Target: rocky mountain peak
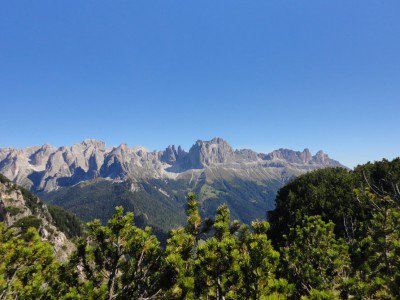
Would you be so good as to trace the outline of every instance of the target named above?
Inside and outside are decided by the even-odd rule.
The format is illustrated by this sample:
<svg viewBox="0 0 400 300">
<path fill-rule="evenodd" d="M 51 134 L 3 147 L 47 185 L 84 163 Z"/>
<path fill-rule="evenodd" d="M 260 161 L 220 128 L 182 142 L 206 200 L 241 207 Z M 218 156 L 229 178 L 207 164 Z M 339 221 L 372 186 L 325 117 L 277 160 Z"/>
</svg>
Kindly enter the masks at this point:
<svg viewBox="0 0 400 300">
<path fill-rule="evenodd" d="M 180 155 L 186 153 L 182 148 L 181 146 L 178 146 L 178 154 Z"/>
<path fill-rule="evenodd" d="M 49 150 L 55 151 L 53 150 L 57 149 L 55 147 L 51 145 L 46 143 L 47 144 L 45 144 L 41 146 L 39 146 L 39 149 L 44 151 Z"/>
<path fill-rule="evenodd" d="M 312 155 L 309 149 L 307 148 L 306 148 L 302 151 L 301 156 L 300 154 L 303 163 L 307 163 L 311 161 L 312 159 Z"/>
<path fill-rule="evenodd" d="M 86 147 L 92 147 L 100 149 L 105 149 L 105 142 L 99 140 L 93 139 L 86 139 L 82 141 L 81 144 L 82 145 Z"/>
<path fill-rule="evenodd" d="M 166 163 L 170 165 L 180 165 L 185 163 L 185 158 L 187 154 L 188 153 L 184 151 L 180 145 L 176 150 L 176 145 L 169 145 L 164 151 L 160 151 L 159 154 L 159 158 L 161 161 Z"/>
<path fill-rule="evenodd" d="M 209 165 L 219 163 L 226 163 L 234 160 L 234 150 L 226 141 L 221 138 L 216 137 L 210 141 L 206 141 L 198 140 L 191 148 L 187 156 L 187 163 L 189 167 L 196 168 L 202 168 Z"/>
<path fill-rule="evenodd" d="M 281 149 L 276 150 L 266 155 L 265 159 L 268 160 L 275 160 L 273 159 L 283 160 L 287 161 L 291 163 L 308 163 L 312 158 L 312 156 L 310 152 L 307 148 L 302 151 L 303 152 L 297 151 L 295 151 L 288 149 L 281 148 Z"/>
<path fill-rule="evenodd" d="M 176 163 L 178 154 L 176 150 L 174 145 L 170 145 L 165 149 L 166 150 L 162 152 L 160 157 L 161 161 L 165 162 L 171 165 Z"/>
<path fill-rule="evenodd" d="M 225 140 L 219 137 L 215 137 L 209 142 L 212 144 L 226 144 L 230 145 Z"/>
<path fill-rule="evenodd" d="M 38 167 L 42 169 L 44 169 L 47 162 L 49 156 L 56 151 L 56 148 L 51 145 L 47 144 L 45 144 L 37 149 L 34 153 L 29 156 L 30 162 L 33 165 Z"/>
<path fill-rule="evenodd" d="M 320 149 L 313 157 L 314 162 L 320 164 L 324 164 L 332 162 L 334 160 L 331 160 L 327 154 L 326 154 L 321 150 Z"/>
<path fill-rule="evenodd" d="M 256 152 L 250 149 L 242 149 L 238 150 L 235 150 L 235 161 L 241 162 L 241 161 L 245 162 L 249 162 L 256 161 L 260 160 L 260 155 Z"/>
<path fill-rule="evenodd" d="M 320 165 L 328 167 L 339 166 L 343 166 L 337 161 L 333 160 L 329 158 L 329 156 L 320 150 L 313 156 L 308 148 L 305 148 L 302 152 L 298 151 L 294 151 L 289 149 L 279 149 L 272 152 L 263 157 L 266 160 L 282 160 L 286 161 L 290 163 L 303 164 L 309 164 Z"/>
</svg>

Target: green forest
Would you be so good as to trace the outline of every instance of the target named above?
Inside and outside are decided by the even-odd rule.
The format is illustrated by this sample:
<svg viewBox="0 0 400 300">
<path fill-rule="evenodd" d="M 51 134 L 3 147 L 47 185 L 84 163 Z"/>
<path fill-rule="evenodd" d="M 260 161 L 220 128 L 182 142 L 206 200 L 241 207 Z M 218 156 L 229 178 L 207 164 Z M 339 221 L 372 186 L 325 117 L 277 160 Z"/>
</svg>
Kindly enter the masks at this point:
<svg viewBox="0 0 400 300">
<path fill-rule="evenodd" d="M 311 172 L 294 179 L 278 191 L 275 209 L 266 213 L 266 219 L 244 224 L 231 218 L 228 206 L 223 204 L 218 207 L 213 218 L 201 219 L 195 193 L 189 193 L 187 197 L 186 224 L 170 232 L 165 245 L 158 240 L 150 227 L 141 229 L 135 225 L 133 212 L 124 212 L 124 207 L 116 207 L 114 215 L 105 225 L 98 219 L 83 225 L 73 216 L 61 214 L 56 207 L 48 208 L 54 219 L 75 242 L 76 249 L 66 262 L 57 260 L 51 245 L 41 239 L 35 227 L 9 228 L 0 222 L 0 299 L 207 299 L 211 300 L 246 299 L 400 299 L 400 158 L 392 161 L 384 160 L 359 166 L 352 171 L 341 168 L 327 168 Z"/>
</svg>

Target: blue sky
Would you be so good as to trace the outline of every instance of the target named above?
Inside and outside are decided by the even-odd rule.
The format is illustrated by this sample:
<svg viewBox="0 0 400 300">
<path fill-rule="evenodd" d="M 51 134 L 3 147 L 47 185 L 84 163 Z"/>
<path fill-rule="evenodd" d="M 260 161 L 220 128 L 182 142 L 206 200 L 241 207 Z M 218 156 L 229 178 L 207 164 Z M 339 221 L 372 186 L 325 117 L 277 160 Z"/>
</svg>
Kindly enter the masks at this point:
<svg viewBox="0 0 400 300">
<path fill-rule="evenodd" d="M 282 147 L 298 150 L 308 147 L 313 153 L 320 149 L 349 166 L 384 157 L 391 159 L 400 155 L 400 1 L 234 1 L 164 1 L 4 1 L 0 10 L 0 103 L 1 115 L 0 147 L 9 146 L 22 147 L 39 144 L 68 145 L 90 137 L 103 140 L 109 145 L 117 145 L 123 142 L 133 145 L 142 145 L 152 149 L 161 149 L 170 144 L 181 144 L 187 149 L 196 140 L 221 136 L 238 148 L 246 147 L 265 152 Z"/>
</svg>

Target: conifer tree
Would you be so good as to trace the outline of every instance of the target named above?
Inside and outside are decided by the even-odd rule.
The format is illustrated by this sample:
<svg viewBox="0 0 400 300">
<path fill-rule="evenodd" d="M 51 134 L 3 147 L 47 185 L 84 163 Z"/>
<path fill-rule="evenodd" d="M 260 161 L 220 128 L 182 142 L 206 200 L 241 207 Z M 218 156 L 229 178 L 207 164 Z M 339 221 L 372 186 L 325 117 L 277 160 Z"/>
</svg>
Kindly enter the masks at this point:
<svg viewBox="0 0 400 300">
<path fill-rule="evenodd" d="M 286 246 L 282 249 L 284 262 L 284 273 L 286 273 L 290 282 L 295 284 L 297 295 L 309 295 L 324 298 L 339 297 L 344 283 L 346 283 L 349 277 L 350 265 L 350 260 L 347 246 L 342 239 L 336 239 L 334 232 L 334 225 L 332 222 L 326 223 L 318 216 L 307 217 L 306 216 L 301 225 L 291 229 L 289 233 L 286 237 Z"/>
<path fill-rule="evenodd" d="M 65 293 L 67 288 L 64 283 L 60 281 L 59 270 L 61 263 L 57 261 L 52 246 L 48 243 L 42 241 L 36 229 L 32 227 L 23 233 L 16 229 L 8 228 L 0 221 L 0 299 L 52 299 Z"/>
<path fill-rule="evenodd" d="M 359 251 L 364 260 L 359 273 L 361 283 L 367 283 L 366 289 L 366 293 L 368 297 L 384 299 L 393 299 L 400 294 L 400 206 L 389 196 L 385 196 L 381 197 L 367 190 L 363 191 L 357 190 L 358 200 L 372 208 L 372 218 L 365 222 L 365 235 L 359 242 Z"/>
<path fill-rule="evenodd" d="M 224 299 L 233 299 L 239 287 L 241 278 L 240 265 L 240 254 L 238 241 L 234 234 L 234 228 L 230 227 L 230 211 L 226 205 L 221 205 L 217 210 L 213 227 L 214 233 L 214 237 L 208 239 L 204 242 L 199 244 L 197 251 L 197 256 L 195 264 L 195 285 L 198 294 L 205 298 L 221 300 Z"/>
<path fill-rule="evenodd" d="M 241 241 L 240 269 L 242 274 L 242 280 L 240 289 L 238 295 L 240 299 L 263 299 L 270 298 L 274 296 L 278 297 L 291 294 L 292 287 L 283 279 L 276 279 L 275 275 L 279 262 L 280 253 L 273 249 L 271 242 L 267 237 L 267 232 L 269 228 L 269 223 L 265 221 L 253 221 L 251 225 L 252 231 L 247 228 L 243 228 L 240 239 Z"/>
<path fill-rule="evenodd" d="M 128 213 L 124 216 L 122 207 L 117 207 L 116 212 L 106 226 L 102 226 L 99 220 L 88 223 L 88 238 L 78 247 L 77 256 L 77 261 L 82 267 L 86 280 L 92 283 L 98 299 L 134 299 L 154 297 L 161 292 L 160 266 L 162 265 L 162 252 L 158 240 L 151 233 L 150 227 L 142 230 L 133 225 L 133 213 Z"/>
<path fill-rule="evenodd" d="M 173 299 L 194 299 L 194 263 L 196 252 L 197 243 L 202 232 L 201 228 L 202 222 L 198 209 L 198 203 L 196 200 L 196 195 L 193 193 L 189 193 L 187 197 L 187 209 L 186 207 L 187 221 L 186 226 L 172 231 L 167 242 L 164 275 L 171 286 L 166 293 L 166 297 Z"/>
</svg>

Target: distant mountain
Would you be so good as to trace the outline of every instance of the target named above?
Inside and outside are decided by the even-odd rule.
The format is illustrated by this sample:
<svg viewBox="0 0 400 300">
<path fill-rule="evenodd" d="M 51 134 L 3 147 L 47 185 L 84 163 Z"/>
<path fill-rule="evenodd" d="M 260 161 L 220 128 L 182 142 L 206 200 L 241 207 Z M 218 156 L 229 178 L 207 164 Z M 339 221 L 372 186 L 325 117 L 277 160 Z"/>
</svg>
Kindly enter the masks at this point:
<svg viewBox="0 0 400 300">
<path fill-rule="evenodd" d="M 8 148 L 0 148 L 0 172 L 13 181 L 29 189 L 51 203 L 55 203 L 64 207 L 86 220 L 96 217 L 105 220 L 111 216 L 115 206 L 122 204 L 135 213 L 139 222 L 164 229 L 169 229 L 181 224 L 184 219 L 185 194 L 193 189 L 199 196 L 203 215 L 212 214 L 214 209 L 222 202 L 227 202 L 231 209 L 233 216 L 245 222 L 258 217 L 265 217 L 265 210 L 273 208 L 275 194 L 278 189 L 292 178 L 311 170 L 328 167 L 338 167 L 343 166 L 320 151 L 313 156 L 307 148 L 303 152 L 286 149 L 276 150 L 266 155 L 247 149 L 234 150 L 224 139 L 216 138 L 209 141 L 198 140 L 187 152 L 180 147 L 168 146 L 164 151 L 150 151 L 143 147 L 129 147 L 125 144 L 115 147 L 106 147 L 104 142 L 88 139 L 79 144 L 58 148 L 48 145 L 29 147 L 24 149 Z"/>
</svg>

